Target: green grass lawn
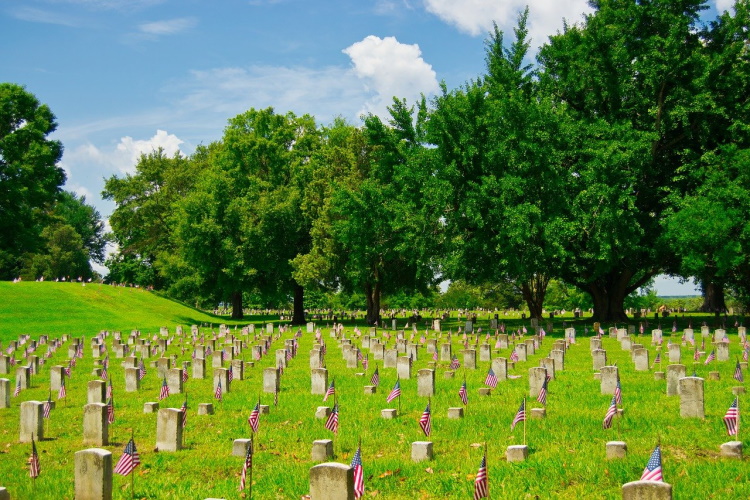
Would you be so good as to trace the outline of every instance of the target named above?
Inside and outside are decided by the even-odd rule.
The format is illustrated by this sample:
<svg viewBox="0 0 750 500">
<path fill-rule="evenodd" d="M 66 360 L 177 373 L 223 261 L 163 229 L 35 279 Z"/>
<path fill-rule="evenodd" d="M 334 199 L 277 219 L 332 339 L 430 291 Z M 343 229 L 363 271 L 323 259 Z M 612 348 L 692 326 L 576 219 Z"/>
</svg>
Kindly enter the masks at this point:
<svg viewBox="0 0 750 500">
<path fill-rule="evenodd" d="M 297 329 L 290 329 L 274 342 L 270 352 L 240 381 L 234 381 L 220 404 L 214 400 L 208 360 L 208 378 L 187 380 L 190 407 L 182 452 L 155 452 L 156 415 L 143 413 L 144 402 L 157 401 L 161 381 L 151 366 L 138 393 L 125 393 L 122 362 L 109 351 L 117 421 L 110 427 L 110 450 L 116 463 L 132 431 L 142 459 L 134 478 L 135 498 L 247 498 L 237 490 L 243 459 L 231 456 L 233 439 L 251 437 L 247 418 L 260 393 L 263 404 L 271 404 L 271 414 L 261 416 L 253 474 L 253 497 L 260 499 L 298 499 L 307 493 L 312 441 L 333 438 L 337 462 L 349 463 L 361 438 L 366 497 L 393 499 L 471 498 L 484 443 L 487 447 L 490 498 L 621 498 L 621 484 L 638 479 L 657 441 L 662 445 L 664 479 L 673 485 L 675 499 L 750 498 L 750 484 L 746 461 L 720 459 L 719 445 L 729 440 L 721 420 L 733 398 L 735 358 L 741 355 L 736 328 L 729 328 L 731 361 L 695 366 L 698 376 L 707 377 L 709 369 L 721 372 L 721 381 L 705 381 L 705 420 L 679 418 L 679 396 L 665 396 L 666 382 L 654 380 L 653 372 L 635 372 L 630 356 L 615 339 L 603 339 L 609 360 L 620 368 L 625 416 L 606 432 L 600 426 L 612 396 L 600 394 L 599 381 L 594 379 L 588 338 L 581 338 L 584 323 L 577 324 L 579 341 L 566 352 L 565 369 L 550 383 L 546 419 L 526 421 L 526 437 L 531 456 L 524 464 L 505 461 L 505 447 L 523 442 L 523 425 L 510 432 L 510 425 L 523 397 L 528 395 L 528 370 L 548 354 L 554 339 L 563 336 L 559 321 L 538 352 L 510 371 L 522 378 L 500 382 L 489 398 L 477 396 L 490 364 L 482 361 L 477 370 L 458 370 L 454 379 L 444 379 L 448 363 L 438 363 L 436 377 L 437 394 L 432 398 L 434 461 L 411 463 L 411 442 L 426 440 L 417 423 L 428 399 L 417 396 L 416 371 L 432 360 L 421 347 L 410 380 L 402 380 L 401 414 L 394 420 L 380 419 L 380 409 L 398 407 L 384 400 L 396 381 L 396 370 L 380 368 L 381 384 L 376 395 L 364 395 L 374 363 L 363 377 L 354 375 L 363 369 L 346 369 L 338 344 L 322 324 L 329 378 L 335 377 L 340 413 L 340 433 L 334 437 L 314 415 L 317 406 L 333 405 L 310 393 L 309 353 L 315 338 L 303 332 L 299 350 L 282 377 L 278 408 L 273 406 L 273 395 L 262 394 L 262 369 L 274 365 L 274 354 Z M 141 330 L 149 339 L 163 326 L 187 325 L 185 339 L 176 338 L 166 354 L 176 355 L 179 363 L 191 360 L 189 324 L 230 322 L 135 289 L 51 283 L 0 284 L 0 336 L 4 347 L 20 334 L 85 337 L 84 352 L 68 382 L 68 399 L 59 402 L 46 424 L 46 439 L 38 444 L 42 471 L 34 486 L 28 476 L 29 444 L 18 444 L 20 401 L 47 399 L 51 365 L 67 364 L 67 344 L 58 350 L 33 379 L 32 387 L 11 400 L 11 409 L 0 409 L 0 486 L 7 487 L 13 499 L 73 499 L 73 456 L 82 446 L 82 407 L 86 402 L 86 382 L 95 379 L 91 340 L 100 330 Z M 462 420 L 448 420 L 446 409 L 462 405 L 457 394 L 465 375 L 469 391 L 469 404 Z M 605 442 L 620 439 L 628 443 L 628 458 L 617 461 L 605 460 Z M 131 477 L 114 476 L 114 498 L 131 498 Z M 215 403 L 215 415 L 197 416 L 198 403 Z M 171 394 L 161 406 L 179 408 L 185 397 Z M 681 352 L 689 374 L 694 370 L 689 345 Z M 452 335 L 452 349 L 460 358 L 461 336 Z M 217 326 L 200 329 L 208 337 L 219 332 Z M 652 359 L 657 349 L 644 337 Z M 245 321 L 258 325 L 268 318 L 252 318 Z M 360 343 L 349 326 L 345 335 Z M 239 357 L 251 361 L 249 347 Z M 528 408 L 541 406 L 531 397 Z M 254 338 L 241 336 L 236 334 L 251 345 Z M 508 357 L 509 349 L 494 355 Z M 671 318 L 663 326 L 671 329 Z M 508 319 L 514 327 L 521 322 Z"/>
</svg>

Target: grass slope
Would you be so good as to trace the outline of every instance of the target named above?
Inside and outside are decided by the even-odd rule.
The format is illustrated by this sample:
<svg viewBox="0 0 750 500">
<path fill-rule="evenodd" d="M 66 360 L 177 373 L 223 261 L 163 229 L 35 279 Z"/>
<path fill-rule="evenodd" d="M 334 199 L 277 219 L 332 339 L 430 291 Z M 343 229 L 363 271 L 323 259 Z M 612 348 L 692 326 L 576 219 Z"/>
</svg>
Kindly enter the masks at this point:
<svg viewBox="0 0 750 500">
<path fill-rule="evenodd" d="M 36 337 L 43 334 L 58 335 L 67 333 L 77 335 L 91 335 L 103 330 L 114 330 L 130 331 L 134 329 L 149 331 L 168 325 L 177 325 L 233 323 L 225 318 L 211 315 L 141 289 L 95 284 L 48 282 L 26 282 L 16 283 L 0 281 L 0 340 L 10 340 L 25 332 Z"/>
</svg>

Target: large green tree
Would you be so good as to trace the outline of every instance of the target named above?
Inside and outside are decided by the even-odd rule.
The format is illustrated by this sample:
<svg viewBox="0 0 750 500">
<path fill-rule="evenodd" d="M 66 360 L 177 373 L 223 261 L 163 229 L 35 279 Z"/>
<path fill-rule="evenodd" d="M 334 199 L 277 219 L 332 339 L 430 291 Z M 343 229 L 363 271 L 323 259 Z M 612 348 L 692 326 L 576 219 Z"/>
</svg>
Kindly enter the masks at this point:
<svg viewBox="0 0 750 500">
<path fill-rule="evenodd" d="M 698 15 L 705 6 L 698 0 L 655 0 L 634 2 L 627 0 L 602 0 L 590 2 L 596 10 L 579 26 L 566 26 L 564 32 L 552 37 L 539 53 L 540 79 L 544 94 L 564 105 L 576 128 L 576 161 L 570 166 L 568 214 L 569 223 L 562 231 L 567 239 L 560 275 L 566 282 L 576 285 L 591 295 L 596 317 L 602 320 L 625 320 L 623 305 L 626 296 L 646 283 L 656 274 L 676 270 L 677 261 L 665 238 L 663 223 L 674 208 L 675 202 L 689 187 L 684 171 L 691 169 L 700 155 L 698 147 L 702 131 L 697 127 L 706 104 L 708 90 L 701 85 L 706 69 Z"/>
<path fill-rule="evenodd" d="M 568 185 L 567 170 L 571 162 L 572 140 L 569 121 L 564 113 L 565 106 L 540 94 L 531 66 L 527 65 L 528 47 L 526 24 L 528 11 L 521 14 L 513 43 L 506 49 L 502 33 L 496 27 L 487 42 L 486 75 L 454 91 L 445 91 L 436 100 L 428 125 L 430 141 L 436 145 L 442 166 L 437 175 L 451 188 L 444 218 L 449 238 L 444 261 L 447 278 L 468 280 L 474 283 L 514 281 L 518 285 L 533 317 L 541 317 L 545 291 L 550 277 L 559 273 L 565 224 Z"/>
<path fill-rule="evenodd" d="M 176 243 L 172 238 L 173 226 L 169 222 L 177 201 L 191 191 L 205 165 L 201 160 L 205 155 L 201 146 L 191 159 L 178 152 L 170 158 L 161 148 L 141 156 L 135 166 L 135 171 L 122 177 L 113 176 L 105 180 L 102 198 L 116 202 L 116 207 L 109 219 L 114 241 L 118 246 L 118 251 L 107 263 L 110 270 L 109 281 L 136 283 L 140 285 L 161 288 L 172 286 L 185 274 L 175 271 L 181 267 L 173 261 Z M 169 274 L 164 270 L 171 263 Z"/>
<path fill-rule="evenodd" d="M 41 234 L 46 222 L 45 215 L 55 201 L 65 180 L 65 173 L 57 164 L 62 154 L 61 142 L 48 139 L 48 135 L 56 129 L 55 117 L 48 106 L 39 103 L 36 97 L 17 84 L 0 83 L 0 279 L 8 279 L 19 271 L 24 253 L 37 251 L 45 240 Z"/>
<path fill-rule="evenodd" d="M 701 131 L 699 143 L 701 155 L 694 168 L 684 173 L 691 186 L 689 194 L 676 200 L 676 211 L 664 222 L 672 249 L 680 259 L 679 272 L 685 276 L 694 276 L 700 281 L 705 300 L 702 309 L 717 314 L 725 310 L 724 291 L 726 287 L 735 289 L 746 302 L 750 296 L 750 143 L 750 28 L 750 2 L 744 0 L 736 2 L 733 13 L 727 12 L 707 26 L 701 34 L 707 68 L 700 85 L 708 90 L 704 112 L 698 125 Z"/>
<path fill-rule="evenodd" d="M 206 160 L 208 168 L 193 190 L 182 199 L 171 221 L 175 228 L 174 240 L 183 259 L 199 275 L 199 285 L 211 291 L 216 297 L 232 302 L 232 318 L 242 318 L 242 293 L 252 291 L 276 297 L 281 293 L 293 294 L 295 305 L 294 323 L 304 322 L 303 289 L 293 278 L 290 261 L 298 254 L 307 252 L 309 244 L 309 222 L 300 209 L 306 168 L 317 145 L 318 135 L 314 120 L 308 116 L 298 117 L 291 113 L 282 115 L 269 108 L 262 110 L 252 109 L 230 120 L 221 142 L 211 145 Z"/>
</svg>

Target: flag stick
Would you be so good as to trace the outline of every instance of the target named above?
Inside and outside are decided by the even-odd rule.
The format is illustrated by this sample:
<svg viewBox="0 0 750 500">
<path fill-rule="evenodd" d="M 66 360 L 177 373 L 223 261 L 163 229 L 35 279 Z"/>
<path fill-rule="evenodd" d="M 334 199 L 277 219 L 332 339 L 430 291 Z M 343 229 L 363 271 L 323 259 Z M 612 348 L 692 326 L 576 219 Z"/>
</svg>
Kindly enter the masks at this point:
<svg viewBox="0 0 750 500">
<path fill-rule="evenodd" d="M 526 443 L 526 422 L 527 418 L 526 413 L 527 408 L 525 402 L 526 404 L 526 400 L 525 396 L 523 400 L 524 402 L 524 439 L 523 443 L 525 447 Z"/>
<path fill-rule="evenodd" d="M 135 499 L 134 486 L 134 471 L 130 471 L 131 481 L 131 499 Z M 131 429 L 131 439 L 135 438 L 134 437 L 134 432 L 132 428 Z"/>
<path fill-rule="evenodd" d="M 251 435 L 250 444 L 250 451 L 252 463 L 253 466 L 249 468 L 248 494 L 248 498 L 252 498 L 252 472 L 254 465 L 255 460 L 254 459 L 254 441 L 252 436 Z"/>
<path fill-rule="evenodd" d="M 485 473 L 487 480 L 486 479 L 487 498 L 491 498 L 489 496 L 489 481 L 488 474 L 489 468 L 487 462 L 487 443 L 485 440 L 484 453 L 485 469 Z"/>
</svg>

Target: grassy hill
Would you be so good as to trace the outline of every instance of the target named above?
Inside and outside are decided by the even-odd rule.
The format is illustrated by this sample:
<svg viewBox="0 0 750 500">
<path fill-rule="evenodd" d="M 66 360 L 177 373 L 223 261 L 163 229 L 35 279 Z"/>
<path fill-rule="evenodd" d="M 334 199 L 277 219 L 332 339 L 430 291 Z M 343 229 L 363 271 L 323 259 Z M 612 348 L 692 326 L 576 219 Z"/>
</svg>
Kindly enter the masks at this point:
<svg viewBox="0 0 750 500">
<path fill-rule="evenodd" d="M 15 338 L 22 333 L 28 333 L 35 337 L 44 334 L 60 335 L 64 333 L 92 335 L 103 329 L 129 331 L 137 328 L 146 332 L 156 330 L 161 326 L 219 323 L 235 324 L 226 318 L 212 315 L 159 296 L 144 289 L 117 287 L 107 285 L 51 282 L 0 282 L 0 340 Z"/>
</svg>

